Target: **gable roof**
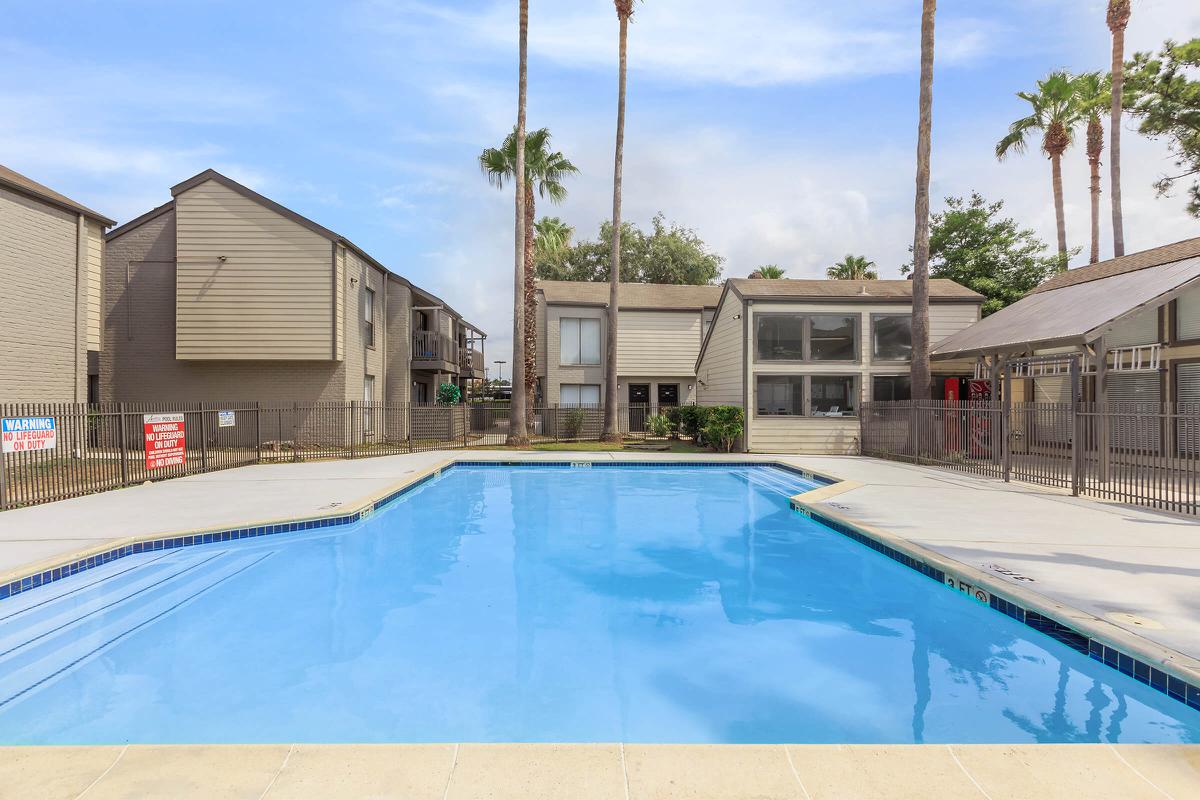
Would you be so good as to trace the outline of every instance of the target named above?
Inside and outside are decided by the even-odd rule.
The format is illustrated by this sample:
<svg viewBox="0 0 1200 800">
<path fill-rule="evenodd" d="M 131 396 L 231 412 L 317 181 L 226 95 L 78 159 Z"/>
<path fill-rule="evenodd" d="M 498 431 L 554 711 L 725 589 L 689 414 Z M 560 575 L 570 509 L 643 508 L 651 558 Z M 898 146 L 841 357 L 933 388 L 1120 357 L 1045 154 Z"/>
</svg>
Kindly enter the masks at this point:
<svg viewBox="0 0 1200 800">
<path fill-rule="evenodd" d="M 1163 265 L 1200 255 L 1200 236 L 1111 259 L 1057 274 L 1032 291 L 1034 293 L 1045 292 Z"/>
<path fill-rule="evenodd" d="M 829 300 L 867 302 L 875 301 L 910 300 L 912 295 L 912 282 L 908 280 L 842 280 L 820 279 L 761 279 L 740 278 L 728 280 L 732 287 L 741 297 L 748 299 L 801 299 L 817 301 Z M 930 279 L 929 284 L 930 301 L 939 302 L 953 301 L 982 303 L 984 296 L 951 280 L 945 279 Z"/>
<path fill-rule="evenodd" d="M 486 336 L 484 332 L 469 322 L 458 312 L 434 294 L 420 287 L 390 269 L 347 238 L 282 205 L 211 168 L 171 187 L 172 200 L 115 228 L 106 235 L 106 240 L 111 240 L 175 208 L 175 196 L 210 180 L 214 181 L 304 227 L 333 242 L 341 244 L 401 284 L 426 296 L 458 318 L 468 327 Z"/>
<path fill-rule="evenodd" d="M 0 185 L 64 209 L 81 214 L 100 223 L 105 227 L 115 225 L 114 221 L 83 205 L 7 167 L 0 165 Z"/>
<path fill-rule="evenodd" d="M 634 283 L 620 283 L 618 287 L 618 304 L 621 309 L 636 310 L 661 310 L 696 311 L 706 308 L 715 308 L 722 292 L 722 285 L 689 285 Z M 537 285 L 548 304 L 607 306 L 610 296 L 610 286 L 609 282 L 538 280 Z"/>
<path fill-rule="evenodd" d="M 935 344 L 931 355 L 940 358 L 997 353 L 1024 352 L 1037 349 L 1088 344 L 1101 337 L 1120 321 L 1163 305 L 1192 285 L 1200 285 L 1200 255 L 1156 266 L 1131 269 L 1034 293 Z"/>
</svg>

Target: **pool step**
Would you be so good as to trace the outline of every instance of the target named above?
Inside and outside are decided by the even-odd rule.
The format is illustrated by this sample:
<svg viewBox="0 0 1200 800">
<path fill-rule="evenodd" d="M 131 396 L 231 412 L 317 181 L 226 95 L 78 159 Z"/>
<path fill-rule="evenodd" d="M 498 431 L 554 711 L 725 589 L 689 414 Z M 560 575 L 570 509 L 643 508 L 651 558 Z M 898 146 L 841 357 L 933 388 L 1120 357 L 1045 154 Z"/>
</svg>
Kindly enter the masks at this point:
<svg viewBox="0 0 1200 800">
<path fill-rule="evenodd" d="M 3 653 L 0 657 L 0 707 L 26 694 L 31 690 L 64 673 L 136 631 L 145 627 L 213 587 L 269 557 L 274 551 L 253 550 L 248 552 L 209 551 L 194 559 L 171 563 L 173 568 L 125 582 L 109 595 L 93 586 L 82 603 L 74 598 L 63 598 L 62 608 L 43 607 L 46 611 L 36 625 L 25 626 L 14 619 L 11 624 L 17 631 L 5 631 Z"/>
<path fill-rule="evenodd" d="M 735 471 L 750 483 L 771 492 L 780 494 L 789 497 L 809 491 L 818 485 L 813 481 L 789 472 L 768 467 L 754 467 Z"/>
</svg>

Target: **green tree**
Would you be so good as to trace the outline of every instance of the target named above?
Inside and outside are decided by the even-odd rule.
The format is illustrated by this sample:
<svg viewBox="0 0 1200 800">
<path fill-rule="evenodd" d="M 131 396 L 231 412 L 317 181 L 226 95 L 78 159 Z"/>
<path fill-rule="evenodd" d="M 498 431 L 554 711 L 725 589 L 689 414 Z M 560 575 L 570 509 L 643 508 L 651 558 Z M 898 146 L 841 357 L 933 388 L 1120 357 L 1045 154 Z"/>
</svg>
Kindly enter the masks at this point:
<svg viewBox="0 0 1200 800">
<path fill-rule="evenodd" d="M 759 266 L 747 276 L 752 279 L 782 279 L 787 271 L 783 268 L 774 264 L 767 264 Z"/>
<path fill-rule="evenodd" d="M 653 218 L 649 234 L 633 223 L 624 221 L 620 238 L 620 282 L 686 284 L 704 284 L 713 282 L 720 276 L 724 258 L 711 251 L 693 230 L 674 223 L 668 224 L 661 213 Z M 601 224 L 598 239 L 581 241 L 568 248 L 560 258 L 537 260 L 537 277 L 548 280 L 609 281 L 611 276 L 611 223 L 606 221 Z"/>
<path fill-rule="evenodd" d="M 1177 182 L 1189 179 L 1187 212 L 1193 216 L 1200 217 L 1200 37 L 1181 44 L 1168 41 L 1156 57 L 1148 53 L 1137 53 L 1128 65 L 1129 70 L 1126 99 L 1131 101 L 1129 111 L 1140 120 L 1139 132 L 1153 138 L 1165 137 L 1179 173 L 1158 178 L 1156 185 L 1160 195 L 1168 193 Z"/>
<path fill-rule="evenodd" d="M 558 257 L 570 247 L 574 229 L 558 217 L 543 217 L 534 224 L 534 238 L 535 263 L 543 259 Z"/>
<path fill-rule="evenodd" d="M 1018 92 L 1017 96 L 1029 104 L 1031 113 L 1010 124 L 1009 133 L 996 144 L 995 153 L 998 160 L 1004 160 L 1010 152 L 1022 153 L 1026 149 L 1028 137 L 1034 132 L 1041 132 L 1041 150 L 1051 161 L 1052 185 L 1056 218 L 1058 250 L 1061 255 L 1068 252 L 1066 233 L 1061 164 L 1063 155 L 1073 141 L 1075 128 L 1083 116 L 1076 95 L 1074 78 L 1066 70 L 1056 70 L 1045 79 L 1037 81 L 1037 92 Z"/>
<path fill-rule="evenodd" d="M 988 203 L 979 193 L 972 193 L 971 198 L 946 197 L 944 210 L 932 216 L 930 242 L 930 264 L 932 277 L 951 279 L 985 296 L 981 314 L 986 316 L 1018 300 L 1053 274 L 1065 269 L 1070 253 L 1065 256 L 1049 254 L 1045 245 L 1032 230 L 1020 228 L 1015 220 L 1002 216 L 1003 201 Z M 912 264 L 901 267 L 903 275 L 912 272 Z"/>
<path fill-rule="evenodd" d="M 566 196 L 565 178 L 577 174 L 578 170 L 561 152 L 550 149 L 551 134 L 546 127 L 526 134 L 524 151 L 524 214 L 522 230 L 524 234 L 523 329 L 520 346 L 524 365 L 525 402 L 528 425 L 533 423 L 533 404 L 536 393 L 536 350 L 537 344 L 536 321 L 535 256 L 535 194 L 554 203 L 560 203 Z M 517 129 L 504 139 L 500 148 L 487 148 L 479 156 L 480 167 L 490 183 L 501 189 L 518 174 Z"/>
<path fill-rule="evenodd" d="M 1111 103 L 1111 93 L 1110 78 L 1099 72 L 1089 72 L 1075 78 L 1076 100 L 1086 121 L 1086 155 L 1089 166 L 1090 180 L 1091 244 L 1089 263 L 1099 262 L 1100 240 L 1100 196 L 1101 192 L 1100 163 L 1104 141 L 1104 131 L 1101 114 L 1109 108 Z"/>
<path fill-rule="evenodd" d="M 826 269 L 827 278 L 841 280 L 878 280 L 878 275 L 875 262 L 869 260 L 864 256 L 858 256 L 847 254 L 841 261 Z"/>
</svg>

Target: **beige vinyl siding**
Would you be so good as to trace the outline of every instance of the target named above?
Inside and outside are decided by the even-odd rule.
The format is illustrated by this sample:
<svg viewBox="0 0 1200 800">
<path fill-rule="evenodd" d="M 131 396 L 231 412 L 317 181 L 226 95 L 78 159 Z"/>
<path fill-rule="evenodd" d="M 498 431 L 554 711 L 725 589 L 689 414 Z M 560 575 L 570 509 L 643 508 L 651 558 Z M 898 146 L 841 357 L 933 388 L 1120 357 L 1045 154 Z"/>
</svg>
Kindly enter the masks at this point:
<svg viewBox="0 0 1200 800">
<path fill-rule="evenodd" d="M 1159 319 L 1159 313 L 1157 308 L 1148 310 L 1115 325 L 1103 337 L 1104 345 L 1107 349 L 1155 343 L 1160 342 Z"/>
<path fill-rule="evenodd" d="M 980 306 L 976 304 L 942 303 L 930 304 L 930 337 L 931 349 L 939 342 L 979 321 Z M 932 362 L 933 372 L 972 372 L 975 362 L 968 358 Z"/>
<path fill-rule="evenodd" d="M 697 369 L 698 386 L 697 393 L 698 402 L 705 405 L 724 404 L 742 405 L 745 368 L 743 356 L 743 328 L 742 315 L 742 304 L 731 291 L 727 296 L 714 321 L 707 347 Z"/>
<path fill-rule="evenodd" d="M 87 304 L 87 350 L 100 350 L 102 341 L 102 294 L 103 272 L 103 227 L 97 221 L 87 220 L 86 225 Z"/>
<path fill-rule="evenodd" d="M 176 357 L 182 360 L 333 360 L 336 354 L 333 341 L 334 309 L 333 255 L 330 240 L 211 179 L 180 193 L 175 199 L 177 247 L 176 288 Z"/>
<path fill-rule="evenodd" d="M 851 454 L 858 453 L 860 429 L 858 418 L 786 418 L 756 417 L 753 421 L 749 451 L 764 453 Z"/>
<path fill-rule="evenodd" d="M 80 271 L 80 221 L 76 214 L 0 187 L 0 271 L 6 298 L 0 324 L 0 344 L 5 354 L 5 366 L 0 372 L 0 402 L 69 402 L 79 400 L 86 384 L 86 341 L 80 327 L 84 320 L 76 294 Z"/>
<path fill-rule="evenodd" d="M 617 368 L 620 375 L 692 375 L 699 352 L 701 316 L 699 311 L 619 311 Z"/>
</svg>

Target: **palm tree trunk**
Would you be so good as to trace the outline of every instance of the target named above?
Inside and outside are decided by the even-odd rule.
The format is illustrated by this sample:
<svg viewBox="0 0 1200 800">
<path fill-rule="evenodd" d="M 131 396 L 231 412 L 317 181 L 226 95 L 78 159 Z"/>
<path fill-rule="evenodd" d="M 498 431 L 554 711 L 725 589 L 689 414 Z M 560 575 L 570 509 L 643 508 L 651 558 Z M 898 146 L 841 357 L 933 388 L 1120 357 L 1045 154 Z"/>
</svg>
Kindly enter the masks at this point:
<svg viewBox="0 0 1200 800">
<path fill-rule="evenodd" d="M 509 429 L 507 444 L 520 447 L 528 446 L 529 442 L 525 413 L 526 394 L 524 360 L 520 356 L 519 346 L 524 334 L 525 233 L 525 193 L 524 189 L 527 81 L 528 0 L 520 0 L 519 25 L 519 80 L 516 148 L 515 191 L 515 236 L 512 398 L 509 411 Z"/>
<path fill-rule="evenodd" d="M 1121 190 L 1121 128 L 1123 80 L 1125 27 L 1128 21 L 1128 8 L 1122 17 L 1109 25 L 1112 27 L 1111 102 L 1110 135 L 1110 193 L 1114 247 L 1114 257 L 1124 256 L 1125 250 Z"/>
<path fill-rule="evenodd" d="M 620 277 L 621 202 L 625 107 L 626 98 L 627 41 L 628 19 L 626 15 L 619 15 L 619 84 L 614 169 L 613 210 L 610 261 L 610 296 L 607 318 L 606 350 L 604 354 L 605 370 L 603 441 L 619 441 L 621 437 L 618 424 L 617 349 L 618 315 L 618 292 Z"/>
<path fill-rule="evenodd" d="M 915 210 L 914 253 L 914 266 L 912 284 L 912 344 L 911 391 L 913 400 L 929 400 L 931 385 L 929 355 L 929 191 L 931 150 L 932 94 L 936 0 L 923 0 L 921 35 L 921 60 Z"/>
<path fill-rule="evenodd" d="M 1061 162 L 1062 154 L 1057 152 L 1051 154 L 1053 194 L 1055 209 L 1058 251 L 1061 257 L 1067 255 L 1067 247 Z"/>
<path fill-rule="evenodd" d="M 535 203 L 532 182 L 526 182 L 525 197 L 524 286 L 524 327 L 522 355 L 524 361 L 526 392 L 525 410 L 528 429 L 532 434 L 534 426 L 534 407 L 536 399 L 537 376 L 536 361 L 537 340 L 536 297 L 534 239 Z"/>
<path fill-rule="evenodd" d="M 1100 160 L 1103 143 L 1103 128 L 1099 115 L 1091 115 L 1088 120 L 1087 133 L 1087 155 L 1090 169 L 1091 233 L 1091 249 L 1088 263 L 1095 263 L 1099 261 L 1100 253 L 1100 196 L 1101 192 L 1100 173 Z"/>
</svg>

